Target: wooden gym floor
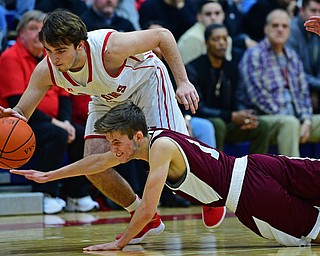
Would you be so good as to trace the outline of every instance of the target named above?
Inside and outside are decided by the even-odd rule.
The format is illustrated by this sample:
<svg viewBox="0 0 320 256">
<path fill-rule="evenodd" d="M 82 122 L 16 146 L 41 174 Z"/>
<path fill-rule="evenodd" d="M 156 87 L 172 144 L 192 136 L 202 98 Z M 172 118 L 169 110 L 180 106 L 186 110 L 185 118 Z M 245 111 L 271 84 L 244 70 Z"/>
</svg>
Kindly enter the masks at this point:
<svg viewBox="0 0 320 256">
<path fill-rule="evenodd" d="M 61 213 L 57 215 L 0 216 L 0 256 L 14 255 L 25 256 L 52 256 L 61 255 L 65 256 L 88 255 L 134 255 L 169 256 L 198 255 L 276 255 L 281 256 L 292 255 L 299 256 L 320 255 L 320 246 L 316 246 L 301 248 L 291 247 L 282 247 L 275 243 L 259 237 L 239 223 L 232 213 L 228 212 L 226 218 L 221 226 L 215 229 L 208 229 L 203 226 L 201 218 L 201 208 L 196 206 L 185 208 L 158 208 L 166 227 L 165 231 L 157 236 L 147 238 L 142 245 L 133 245 L 125 247 L 123 251 L 101 252 L 83 253 L 82 248 L 86 246 L 113 240 L 118 233 L 123 231 L 129 219 L 126 211 L 110 211 L 86 213 Z"/>
</svg>

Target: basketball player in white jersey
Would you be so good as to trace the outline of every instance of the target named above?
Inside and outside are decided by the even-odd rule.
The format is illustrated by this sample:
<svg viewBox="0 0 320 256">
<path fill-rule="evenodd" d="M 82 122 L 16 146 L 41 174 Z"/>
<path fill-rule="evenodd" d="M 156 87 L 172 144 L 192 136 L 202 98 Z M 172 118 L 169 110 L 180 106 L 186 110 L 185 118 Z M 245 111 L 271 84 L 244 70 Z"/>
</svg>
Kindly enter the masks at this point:
<svg viewBox="0 0 320 256">
<path fill-rule="evenodd" d="M 43 28 L 39 33 L 39 38 L 47 52 L 47 57 L 37 65 L 30 79 L 29 85 L 16 106 L 12 109 L 5 109 L 0 106 L 0 117 L 13 115 L 27 121 L 49 88 L 54 85 L 62 87 L 72 94 L 87 94 L 92 96 L 92 100 L 89 104 L 89 113 L 86 127 L 84 156 L 109 151 L 109 146 L 104 135 L 98 134 L 94 131 L 94 123 L 115 105 L 130 100 L 139 106 L 145 113 L 149 127 L 162 127 L 175 130 L 187 134 L 185 122 L 177 104 L 177 100 L 194 114 L 198 106 L 199 97 L 194 87 L 189 81 L 173 36 L 167 29 L 156 29 L 123 33 L 105 29 L 87 33 L 86 27 L 79 17 L 67 11 L 59 10 L 48 14 L 44 22 Z M 106 196 L 133 214 L 139 203 L 139 199 L 135 194 L 130 186 L 114 169 L 101 173 L 87 176 L 92 183 Z M 156 213 L 155 217 L 135 239 L 132 243 L 139 243 L 147 233 L 154 234 L 161 232 L 165 227 Z M 160 46 L 160 48 L 173 73 L 177 86 L 175 94 L 167 71 L 163 63 L 153 54 L 151 50 Z"/>
<path fill-rule="evenodd" d="M 252 154 L 237 158 L 233 156 L 229 156 L 189 136 L 167 129 L 155 129 L 148 132 L 146 121 L 142 110 L 132 103 L 125 103 L 116 106 L 95 123 L 95 127 L 99 132 L 104 134 L 110 143 L 111 150 L 103 154 L 96 154 L 72 164 L 50 172 L 41 172 L 33 170 L 12 170 L 11 172 L 22 175 L 29 179 L 42 183 L 63 178 L 100 172 L 109 167 L 124 163 L 132 159 L 141 159 L 149 162 L 150 169 L 141 202 L 121 238 L 112 242 L 86 247 L 84 251 L 120 250 L 151 220 L 157 208 L 162 190 L 165 185 L 181 196 L 197 204 L 212 206 L 221 206 L 226 205 L 238 218 L 241 223 L 258 235 L 267 239 L 274 240 L 283 245 L 290 246 L 307 246 L 312 242 L 320 244 L 320 216 L 319 212 L 320 200 L 320 159 L 296 158 L 267 154 Z"/>
</svg>

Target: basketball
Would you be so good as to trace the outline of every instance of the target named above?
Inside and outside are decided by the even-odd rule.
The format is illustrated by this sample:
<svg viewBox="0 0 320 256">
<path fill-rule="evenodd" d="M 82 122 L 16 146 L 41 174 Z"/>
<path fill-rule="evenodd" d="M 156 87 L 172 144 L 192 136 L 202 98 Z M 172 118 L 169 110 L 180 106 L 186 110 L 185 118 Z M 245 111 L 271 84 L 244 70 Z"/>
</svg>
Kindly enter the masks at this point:
<svg viewBox="0 0 320 256">
<path fill-rule="evenodd" d="M 30 126 L 24 121 L 15 117 L 5 117 L 0 119 L 0 168 L 5 169 L 12 169 L 20 167 L 29 161 L 33 154 L 35 150 L 36 143 L 35 136 Z"/>
</svg>

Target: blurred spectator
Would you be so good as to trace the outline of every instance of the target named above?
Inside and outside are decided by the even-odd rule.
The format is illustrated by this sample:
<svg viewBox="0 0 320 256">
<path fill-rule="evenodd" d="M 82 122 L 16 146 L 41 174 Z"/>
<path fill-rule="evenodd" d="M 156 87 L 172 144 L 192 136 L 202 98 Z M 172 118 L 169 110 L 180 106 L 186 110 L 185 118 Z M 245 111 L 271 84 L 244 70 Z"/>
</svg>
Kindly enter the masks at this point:
<svg viewBox="0 0 320 256">
<path fill-rule="evenodd" d="M 296 51 L 301 59 L 302 60 L 307 82 L 310 89 L 310 92 L 313 109 L 313 113 L 320 113 L 320 47 L 320 37 L 313 33 L 306 31 L 304 26 L 304 22 L 308 20 L 312 16 L 320 16 L 320 0 L 303 0 L 301 8 L 298 15 L 292 20 L 290 36 L 288 41 L 288 45 Z"/>
<path fill-rule="evenodd" d="M 243 21 L 243 26 L 245 30 L 245 33 L 249 35 L 250 38 L 258 42 L 262 40 L 265 36 L 264 31 L 264 27 L 266 20 L 267 15 L 273 10 L 278 9 L 282 9 L 287 10 L 287 9 L 292 1 L 293 0 L 257 0 L 251 7 L 249 11 L 245 14 Z"/>
<path fill-rule="evenodd" d="M 82 158 L 84 143 L 84 127 L 71 124 L 71 104 L 69 94 L 62 89 L 57 87 L 52 87 L 48 92 L 40 103 L 28 122 L 35 134 L 37 145 L 35 154 L 31 160 L 32 168 L 47 171 L 61 167 L 64 164 L 67 151 L 69 162 L 74 162 Z M 44 49 L 38 38 L 38 33 L 42 27 L 45 14 L 40 11 L 29 11 L 24 14 L 17 27 L 18 36 L 16 44 L 4 51 L 0 58 L 0 64 L 2 68 L 0 71 L 0 94 L 5 107 L 13 107 L 16 105 L 27 86 L 32 73 L 37 64 L 44 58 Z M 63 188 L 67 199 L 67 203 L 59 197 L 63 194 L 60 182 L 55 181 L 44 184 L 33 183 L 33 191 L 42 192 L 45 194 L 44 201 L 44 213 L 50 214 L 60 212 L 65 206 L 67 210 L 88 211 L 98 207 L 97 203 L 93 201 L 89 195 L 90 183 L 85 177 L 78 177 L 63 180 Z M 43 161 L 38 161 L 38 159 L 46 159 Z"/>
<path fill-rule="evenodd" d="M 312 142 L 316 142 L 320 140 L 320 115 L 312 115 L 312 110 L 308 86 L 305 77 L 303 69 L 303 64 L 295 51 L 285 45 L 288 39 L 290 31 L 290 17 L 285 10 L 278 9 L 271 12 L 267 17 L 267 21 L 265 27 L 266 38 L 257 45 L 246 51 L 242 60 L 239 66 L 245 91 L 243 103 L 250 107 L 254 108 L 259 115 L 260 119 L 266 121 L 270 126 L 271 142 L 277 143 L 279 154 L 296 157 L 300 157 L 299 146 L 299 142 L 304 143 L 308 141 Z"/>
<path fill-rule="evenodd" d="M 235 63 L 239 63 L 242 57 L 245 50 L 257 44 L 257 42 L 249 37 L 244 31 L 243 24 L 243 14 L 241 10 L 240 3 L 241 5 L 241 0 L 223 0 L 222 3 L 222 7 L 225 13 L 225 17 L 224 22 L 228 30 L 229 35 L 232 39 L 232 58 Z"/>
<path fill-rule="evenodd" d="M 171 31 L 177 42 L 181 35 L 193 25 L 196 21 L 196 10 L 192 1 L 193 0 L 145 0 L 141 5 L 139 11 L 139 19 L 141 27 L 146 27 L 147 22 L 157 20 L 163 22 L 164 26 Z"/>
<path fill-rule="evenodd" d="M 119 4 L 117 9 L 116 12 L 119 16 L 124 18 L 130 21 L 133 25 L 135 29 L 136 30 L 140 30 L 139 17 L 139 15 L 136 3 L 138 1 L 132 0 L 119 0 Z"/>
<path fill-rule="evenodd" d="M 15 30 L 18 23 L 24 13 L 28 11 L 33 10 L 35 6 L 35 0 L 3 0 L 3 5 L 6 10 L 6 14 L 8 25 L 8 30 Z"/>
<path fill-rule="evenodd" d="M 80 16 L 83 21 L 87 27 L 88 31 L 91 31 L 104 28 L 109 28 L 114 29 L 120 32 L 125 32 L 134 31 L 135 29 L 130 21 L 117 15 L 116 11 L 118 4 L 119 0 L 93 0 L 91 7 Z"/>
<path fill-rule="evenodd" d="M 52 1 L 44 0 L 36 0 L 35 9 L 43 11 L 45 13 L 51 12 L 57 9 L 65 9 L 75 14 L 80 15 L 86 11 L 87 10 L 87 6 L 85 1 L 81 0 L 50 0 Z"/>
<path fill-rule="evenodd" d="M 218 149 L 223 150 L 225 141 L 233 144 L 244 141 L 251 141 L 250 148 L 250 153 L 266 153 L 268 149 L 268 128 L 267 123 L 258 119 L 250 109 L 242 110 L 238 110 L 238 100 L 237 96 L 238 88 L 238 70 L 235 64 L 225 59 L 225 55 L 227 47 L 227 40 L 228 34 L 226 26 L 222 24 L 212 24 L 207 27 L 205 31 L 205 40 L 207 48 L 207 54 L 199 57 L 186 66 L 190 81 L 195 85 L 200 97 L 199 108 L 197 112 L 199 116 L 207 118 L 214 124 Z"/>
<path fill-rule="evenodd" d="M 198 21 L 181 36 L 178 42 L 178 46 L 183 60 L 184 64 L 186 64 L 198 57 L 207 53 L 207 48 L 205 43 L 204 34 L 205 29 L 208 25 L 215 24 L 223 24 L 225 17 L 221 4 L 213 0 L 203 0 L 198 4 L 197 19 Z M 228 60 L 231 60 L 231 55 L 232 41 L 230 37 L 228 37 L 228 51 L 226 54 Z"/>
</svg>

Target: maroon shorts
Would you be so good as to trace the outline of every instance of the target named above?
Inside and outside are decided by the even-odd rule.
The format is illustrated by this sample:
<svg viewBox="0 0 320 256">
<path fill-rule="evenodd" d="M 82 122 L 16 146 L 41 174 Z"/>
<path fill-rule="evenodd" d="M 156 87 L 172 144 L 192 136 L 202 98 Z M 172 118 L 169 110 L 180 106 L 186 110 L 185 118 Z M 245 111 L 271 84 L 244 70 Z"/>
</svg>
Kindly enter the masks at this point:
<svg viewBox="0 0 320 256">
<path fill-rule="evenodd" d="M 241 192 L 235 214 L 243 224 L 259 235 L 266 238 L 275 239 L 282 244 L 289 245 L 304 245 L 310 243 L 310 239 L 315 239 L 319 233 L 320 226 L 319 211 L 315 206 L 320 206 L 320 162 L 315 159 L 289 158 L 284 156 L 262 155 L 249 155 Z"/>
</svg>

